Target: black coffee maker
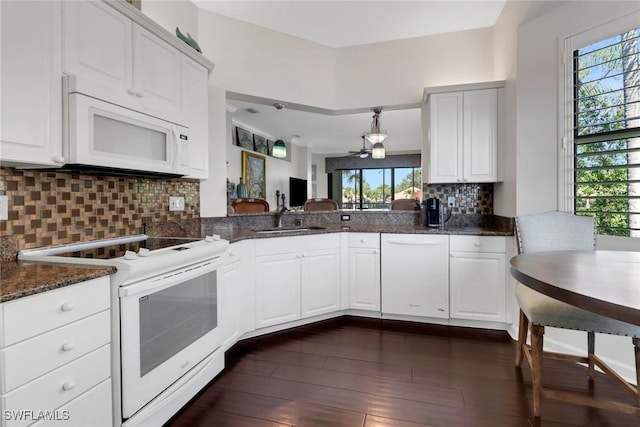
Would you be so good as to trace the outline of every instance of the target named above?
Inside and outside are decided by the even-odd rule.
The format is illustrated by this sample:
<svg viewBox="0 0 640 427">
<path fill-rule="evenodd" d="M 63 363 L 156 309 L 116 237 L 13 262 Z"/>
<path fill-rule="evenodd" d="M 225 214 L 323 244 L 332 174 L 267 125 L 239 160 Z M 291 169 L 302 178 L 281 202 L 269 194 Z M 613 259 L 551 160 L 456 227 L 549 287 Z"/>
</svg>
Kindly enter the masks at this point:
<svg viewBox="0 0 640 427">
<path fill-rule="evenodd" d="M 422 210 L 423 208 L 422 217 L 423 221 L 423 225 L 430 227 L 440 227 L 440 202 L 438 198 L 427 198 L 423 203 Z"/>
</svg>

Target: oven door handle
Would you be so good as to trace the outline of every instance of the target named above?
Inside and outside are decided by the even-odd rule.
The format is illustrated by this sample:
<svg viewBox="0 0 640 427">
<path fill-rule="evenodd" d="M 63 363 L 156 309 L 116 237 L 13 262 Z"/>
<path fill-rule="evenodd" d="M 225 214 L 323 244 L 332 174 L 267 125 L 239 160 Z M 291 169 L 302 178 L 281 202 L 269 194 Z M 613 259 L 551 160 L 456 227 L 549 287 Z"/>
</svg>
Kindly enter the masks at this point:
<svg viewBox="0 0 640 427">
<path fill-rule="evenodd" d="M 138 294 L 148 294 L 160 291 L 182 282 L 185 282 L 193 278 L 204 275 L 216 270 L 222 263 L 222 257 L 218 257 L 206 262 L 189 267 L 183 270 L 179 270 L 168 275 L 149 280 L 143 280 L 139 282 L 121 287 L 119 288 L 118 293 L 120 297 L 129 297 Z"/>
</svg>

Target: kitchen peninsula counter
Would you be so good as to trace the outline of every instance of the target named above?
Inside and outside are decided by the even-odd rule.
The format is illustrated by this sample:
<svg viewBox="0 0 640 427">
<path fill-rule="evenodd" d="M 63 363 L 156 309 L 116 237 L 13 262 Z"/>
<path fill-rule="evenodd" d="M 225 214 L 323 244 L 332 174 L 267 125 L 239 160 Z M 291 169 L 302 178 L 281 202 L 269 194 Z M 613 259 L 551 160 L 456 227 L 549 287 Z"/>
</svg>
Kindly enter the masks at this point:
<svg viewBox="0 0 640 427">
<path fill-rule="evenodd" d="M 372 233 L 469 235 L 488 236 L 514 236 L 513 220 L 505 217 L 473 215 L 456 215 L 444 228 L 435 228 L 419 225 L 419 216 L 412 212 L 382 213 L 368 213 L 364 214 L 355 212 L 321 213 L 291 213 L 285 214 L 283 228 L 301 227 L 301 230 L 271 233 L 259 233 L 255 230 L 274 228 L 274 214 L 260 214 L 238 215 L 220 218 L 201 218 L 186 220 L 179 223 L 158 223 L 147 227 L 146 234 L 153 236 L 178 237 L 195 237 L 202 238 L 207 235 L 216 234 L 222 238 L 234 242 L 249 239 L 271 238 L 345 232 Z M 3 260 L 0 264 L 0 303 L 67 286 L 84 281 L 115 273 L 117 268 L 112 267 L 20 261 L 16 261 L 17 248 L 4 249 Z M 340 221 L 340 214 L 351 216 L 352 221 Z"/>
<path fill-rule="evenodd" d="M 294 231 L 267 233 L 258 233 L 256 230 L 275 229 L 275 214 L 257 214 L 235 215 L 224 218 L 200 218 L 200 234 L 205 235 L 217 234 L 231 242 L 248 239 L 345 232 L 419 234 L 471 235 L 492 236 L 514 236 L 513 222 L 511 218 L 489 215 L 455 215 L 446 223 L 445 227 L 428 227 L 421 225 L 419 212 L 340 212 L 309 213 L 293 212 L 284 214 L 282 228 L 292 229 L 299 227 L 301 231 Z M 350 221 L 340 221 L 343 215 L 349 216 Z"/>
</svg>

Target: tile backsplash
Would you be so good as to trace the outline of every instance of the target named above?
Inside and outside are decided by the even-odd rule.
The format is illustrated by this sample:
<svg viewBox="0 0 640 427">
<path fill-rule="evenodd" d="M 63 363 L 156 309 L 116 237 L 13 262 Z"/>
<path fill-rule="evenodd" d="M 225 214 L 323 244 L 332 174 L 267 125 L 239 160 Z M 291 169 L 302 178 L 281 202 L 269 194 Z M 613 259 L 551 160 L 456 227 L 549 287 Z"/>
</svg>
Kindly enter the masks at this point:
<svg viewBox="0 0 640 427">
<path fill-rule="evenodd" d="M 65 172 L 22 170 L 10 168 L 0 168 L 0 191 L 8 196 L 8 220 L 0 222 L 0 238 L 13 238 L 18 249 L 54 245 L 96 239 L 107 238 L 143 232 L 143 224 L 163 221 L 196 218 L 200 217 L 199 184 L 198 180 L 107 176 Z M 185 211 L 169 211 L 169 196 L 184 196 Z"/>
<path fill-rule="evenodd" d="M 439 199 L 441 203 L 447 207 L 448 197 L 455 197 L 456 202 L 451 214 L 478 214 L 493 215 L 493 183 L 487 184 L 423 184 L 423 198 L 435 197 Z"/>
</svg>

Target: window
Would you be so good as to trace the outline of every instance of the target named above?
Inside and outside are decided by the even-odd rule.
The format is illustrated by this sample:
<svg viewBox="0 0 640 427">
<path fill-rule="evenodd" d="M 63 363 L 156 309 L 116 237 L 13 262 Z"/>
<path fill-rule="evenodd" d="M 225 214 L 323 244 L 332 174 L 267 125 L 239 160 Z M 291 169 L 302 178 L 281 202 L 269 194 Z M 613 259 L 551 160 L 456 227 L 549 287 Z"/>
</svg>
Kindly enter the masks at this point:
<svg viewBox="0 0 640 427">
<path fill-rule="evenodd" d="M 598 234 L 640 237 L 640 73 L 639 44 L 640 27 L 577 49 L 573 53 L 573 122 L 574 210 L 578 215 L 594 216 Z"/>
<path fill-rule="evenodd" d="M 354 209 L 358 210 L 369 209 L 389 209 L 392 200 L 400 198 L 411 198 L 422 199 L 422 181 L 420 168 L 409 167 L 404 168 L 357 169 L 336 170 L 334 174 L 331 197 L 338 202 L 340 209 Z"/>
</svg>

